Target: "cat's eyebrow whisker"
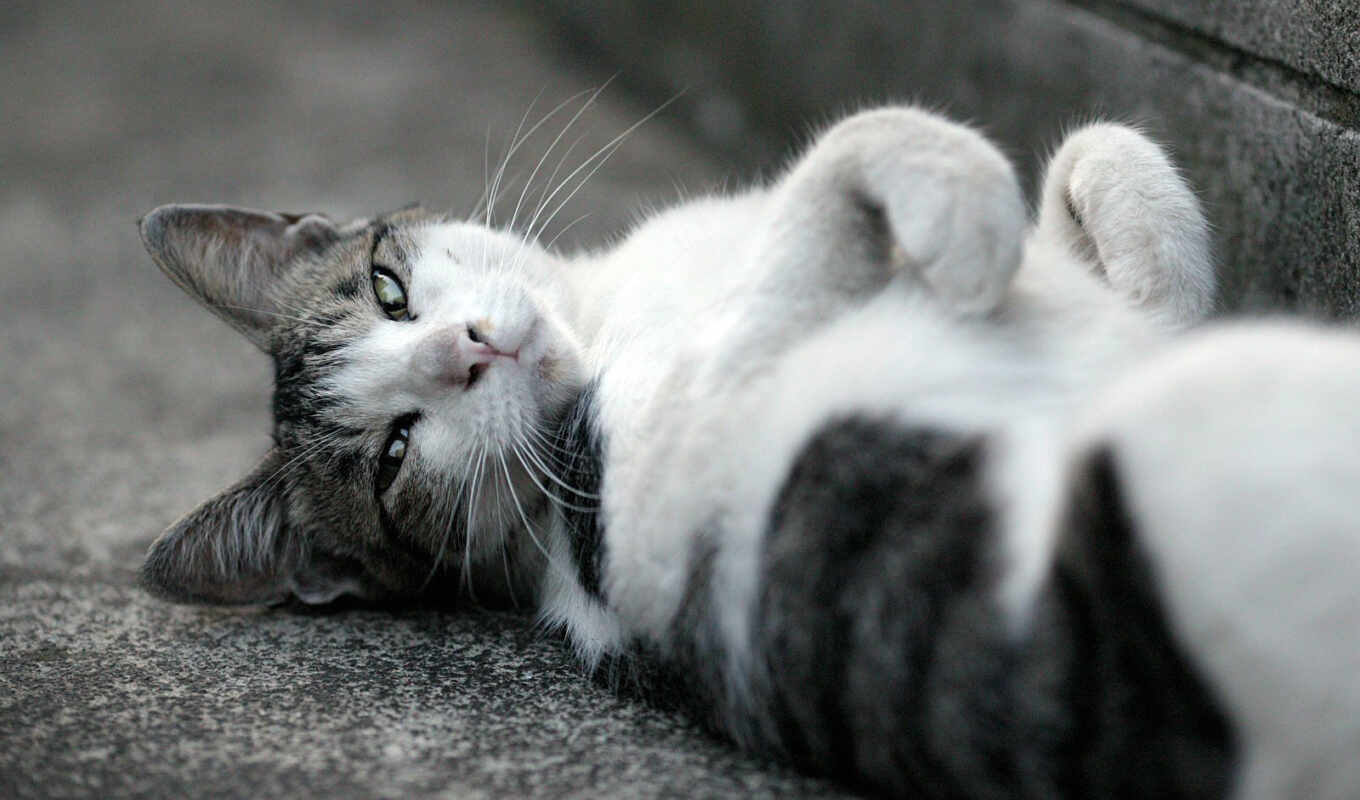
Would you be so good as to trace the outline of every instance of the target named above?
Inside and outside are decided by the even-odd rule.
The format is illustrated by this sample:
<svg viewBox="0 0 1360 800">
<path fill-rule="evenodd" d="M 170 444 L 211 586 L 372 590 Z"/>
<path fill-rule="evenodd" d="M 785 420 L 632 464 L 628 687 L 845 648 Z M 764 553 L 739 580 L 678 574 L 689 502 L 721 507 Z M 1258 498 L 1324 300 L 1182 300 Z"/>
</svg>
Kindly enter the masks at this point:
<svg viewBox="0 0 1360 800">
<path fill-rule="evenodd" d="M 534 179 L 543 165 L 563 138 L 586 111 L 593 105 L 600 95 L 609 85 L 613 79 L 612 75 L 593 92 L 567 122 L 560 132 L 556 135 L 538 161 L 521 191 L 513 211 L 508 228 L 513 230 L 526 195 L 533 184 Z M 569 101 L 565 101 L 543 118 L 541 124 L 554 114 Z"/>
<path fill-rule="evenodd" d="M 492 215 L 496 196 L 499 191 L 503 174 L 513 156 L 529 139 L 535 132 L 545 124 L 563 108 L 581 97 L 594 91 L 597 95 L 605 87 L 601 86 L 598 90 L 587 89 L 576 93 L 564 100 L 548 112 L 536 123 L 521 135 L 523 127 L 534 107 L 543 94 L 543 89 L 539 92 L 526 110 L 512 138 L 511 144 L 504 157 L 490 188 L 486 213 L 486 225 L 492 228 Z"/>
<path fill-rule="evenodd" d="M 300 315 L 305 315 L 309 314 L 311 310 L 304 306 L 298 303 L 287 302 L 283 300 L 275 299 L 275 303 L 279 306 L 285 309 L 296 313 Z"/>
<path fill-rule="evenodd" d="M 575 195 L 617 150 L 628 136 L 674 103 L 682 95 L 676 94 L 617 135 L 565 176 L 556 188 L 548 195 L 543 206 L 551 203 L 558 193 L 583 170 L 591 168 L 587 174 L 563 200 L 559 202 L 547 219 L 539 226 L 539 230 L 535 231 L 534 226 L 539 214 L 530 221 L 528 231 L 530 238 L 534 238 Z"/>
<path fill-rule="evenodd" d="M 566 233 L 577 224 L 593 215 L 587 211 L 570 222 L 557 233 L 547 243 L 543 245 L 544 249 L 550 250 L 561 236 Z"/>
<path fill-rule="evenodd" d="M 505 153 L 491 183 L 487 188 L 486 224 L 488 228 L 492 226 L 492 216 L 498 190 L 502 178 L 512 156 L 522 142 L 519 137 L 523 127 L 534 107 L 543 94 L 543 90 L 540 90 L 527 107 L 517 126 Z"/>
</svg>

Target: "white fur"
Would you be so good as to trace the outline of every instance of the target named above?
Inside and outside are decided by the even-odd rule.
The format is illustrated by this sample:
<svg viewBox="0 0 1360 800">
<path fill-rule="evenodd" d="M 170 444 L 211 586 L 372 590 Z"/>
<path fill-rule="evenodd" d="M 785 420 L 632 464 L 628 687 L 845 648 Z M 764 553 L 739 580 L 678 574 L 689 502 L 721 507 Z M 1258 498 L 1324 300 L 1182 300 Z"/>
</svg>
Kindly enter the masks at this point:
<svg viewBox="0 0 1360 800">
<path fill-rule="evenodd" d="M 1214 332 L 1135 372 L 1110 389 L 1084 420 L 1077 452 L 1094 443 L 1111 445 L 1127 506 L 1153 564 L 1181 642 L 1219 694 L 1243 740 L 1239 798 L 1352 798 L 1360 784 L 1360 563 L 1360 421 L 1355 408 L 1360 395 L 1360 340 L 1353 335 L 1278 324 Z"/>
<path fill-rule="evenodd" d="M 415 322 L 382 326 L 353 347 L 353 365 L 334 382 L 347 395 L 386 398 L 374 417 L 398 415 L 414 400 L 431 409 L 412 436 L 412 451 L 456 472 L 470 456 L 466 442 L 509 439 L 543 412 L 554 383 L 530 368 L 501 370 L 495 401 L 429 389 L 409 367 L 409 355 L 434 328 L 482 319 L 494 327 L 540 331 L 539 347 L 567 364 L 556 378 L 562 387 L 596 379 L 599 421 L 608 438 L 608 476 L 599 507 L 608 524 L 604 584 L 621 636 L 580 591 L 551 578 L 546 617 L 566 622 L 588 652 L 639 636 L 662 641 L 683 595 L 695 535 L 721 531 L 715 587 L 735 657 L 744 651 L 743 614 L 756 584 L 756 549 L 763 517 L 792 457 L 815 429 L 837 413 L 863 411 L 964 430 L 1008 431 L 993 481 L 998 500 L 1016 522 L 1007 554 L 1016 576 L 1002 591 L 1017 620 L 1043 573 L 1044 504 L 1023 488 L 1028 476 L 1053 471 L 1036 444 L 1114 370 L 1156 348 L 1170 328 L 1208 307 L 1212 271 L 1201 239 L 1170 248 L 1171 256 L 1139 262 L 1134 252 L 1118 254 L 1130 287 L 1110 286 L 1069 223 L 1050 207 L 1056 184 L 1099 160 L 1101 179 L 1073 189 L 1112 238 L 1136 238 L 1119 226 L 1156 227 L 1160 205 L 1135 220 L 1104 219 L 1105 196 L 1133 192 L 1169 196 L 1172 221 L 1191 219 L 1198 207 L 1156 147 L 1124 128 L 1106 127 L 1082 132 L 1058 154 L 1038 226 L 1030 234 L 1018 183 L 1007 160 L 978 133 L 915 108 L 889 108 L 862 113 L 836 125 L 779 181 L 740 195 L 693 200 L 652 217 L 612 249 L 564 261 L 520 240 L 465 224 L 436 225 L 421 237 L 409 289 Z M 878 208 L 887 240 L 875 246 L 864 208 Z M 1120 174 L 1121 154 L 1131 146 L 1143 155 Z M 1172 287 L 1161 294 L 1140 292 L 1145 282 Z M 1159 277 L 1163 271 L 1193 273 L 1193 279 Z M 1204 294 L 1186 301 L 1176 291 Z"/>
<path fill-rule="evenodd" d="M 568 543 L 564 538 L 556 537 L 553 542 L 552 556 L 544 580 L 540 617 L 545 624 L 566 631 L 577 656 L 586 667 L 593 670 L 606 655 L 620 652 L 627 643 L 627 636 L 619 617 L 585 592 L 576 579 L 575 569 L 570 560 Z"/>
<path fill-rule="evenodd" d="M 1208 247 L 1209 229 L 1196 198 L 1186 187 L 1164 151 L 1138 131 L 1119 125 L 1096 123 L 1068 136 L 1049 164 L 1043 188 L 1039 229 L 1095 251 L 1108 281 L 1142 310 L 1177 324 L 1196 323 L 1211 310 L 1216 284 Z M 1085 230 L 1077 227 L 1066 209 L 1069 199 Z"/>
<path fill-rule="evenodd" d="M 1241 797 L 1348 797 L 1360 783 L 1360 636 L 1353 633 L 1360 618 L 1360 511 L 1351 494 L 1360 481 L 1360 429 L 1350 406 L 1360 394 L 1360 344 L 1349 338 L 1281 328 L 1217 335 L 1159 360 L 1175 332 L 1208 314 L 1215 289 L 1207 226 L 1196 201 L 1161 149 L 1132 129 L 1102 124 L 1076 131 L 1056 152 L 1044 180 L 1037 224 L 1029 224 L 1011 166 L 982 136 L 917 109 L 882 109 L 834 126 L 782 179 L 740 195 L 697 199 L 656 215 L 610 250 L 563 259 L 516 239 L 460 223 L 433 227 L 421 236 L 410 288 L 415 323 L 379 327 L 352 348 L 352 365 L 335 379 L 333 391 L 377 399 L 368 414 L 388 419 L 415 403 L 428 410 L 411 444 L 416 457 L 457 473 L 474 454 L 467 442 L 512 440 L 587 381 L 596 381 L 598 423 L 606 436 L 607 478 L 598 505 L 606 525 L 605 605 L 578 586 L 564 530 L 540 530 L 550 552 L 541 615 L 565 629 L 588 665 L 640 638 L 664 647 L 685 593 L 691 558 L 700 544 L 716 548 L 711 594 L 737 695 L 748 666 L 749 614 L 759 588 L 759 537 L 792 460 L 817 429 L 842 413 L 874 415 L 912 425 L 989 435 L 988 487 L 1001 514 L 1003 574 L 996 596 L 1016 636 L 1024 636 L 1033 600 L 1049 575 L 1068 459 L 1096 442 L 1111 444 L 1135 522 L 1164 589 L 1174 628 L 1245 734 Z M 477 319 L 526 343 L 523 359 L 491 374 L 493 393 L 435 391 L 410 368 L 410 354 L 442 326 Z M 864 208 L 878 208 L 888 244 L 876 249 Z"/>
<path fill-rule="evenodd" d="M 529 449 L 541 420 L 561 409 L 580 385 L 580 344 L 561 314 L 574 308 L 561 280 L 561 263 L 515 238 L 467 224 L 433 226 L 416 232 L 416 245 L 409 255 L 408 305 L 412 320 L 378 322 L 367 334 L 347 346 L 342 367 L 329 377 L 323 389 L 347 399 L 336 409 L 337 422 L 381 432 L 396 418 L 417 410 L 421 413 L 411 432 L 406 460 L 392 491 L 414 475 L 452 475 L 473 485 L 475 500 L 467 518 L 471 568 L 500 567 L 505 530 L 512 525 L 527 527 L 545 552 L 547 531 L 526 507 L 544 479 L 532 476 L 515 451 Z M 518 359 L 497 358 L 473 386 L 464 388 L 422 368 L 421 357 L 433 346 L 444 346 L 450 331 L 461 331 L 473 323 L 502 350 L 518 352 Z"/>
<path fill-rule="evenodd" d="M 644 283 L 645 313 L 621 312 L 610 328 L 601 391 L 604 426 L 614 436 L 603 508 L 610 522 L 606 586 L 611 606 L 632 633 L 662 644 L 684 593 L 695 535 L 722 531 L 712 591 L 726 632 L 734 675 L 741 674 L 762 526 L 791 460 L 813 432 L 838 413 L 862 412 L 963 431 L 1003 432 L 992 486 L 1008 517 L 1007 559 L 1014 564 L 1001 593 L 1018 627 L 1023 627 L 1028 599 L 1044 578 L 1060 472 L 1055 430 L 1114 372 L 1160 347 L 1177 316 L 1140 297 L 1129 299 L 1100 279 L 1066 231 L 1040 226 L 1028 237 L 1014 176 L 994 148 L 970 131 L 916 111 L 887 110 L 852 118 L 831 131 L 780 184 L 736 200 L 714 200 L 663 215 L 635 233 L 615 255 L 633 264 L 655 262 L 671 278 L 670 254 L 697 254 L 706 280 L 681 296 L 689 307 L 657 307 L 677 289 L 654 292 L 647 274 L 630 273 L 633 283 Z M 890 229 L 908 242 L 875 287 L 873 270 L 853 263 L 845 237 L 862 234 L 838 204 L 846 187 L 883 201 Z M 1199 243 L 1186 247 L 1187 263 L 1150 262 L 1146 268 L 1209 272 L 1207 252 Z M 948 224 L 913 225 L 912 214 L 948 218 Z M 1145 177 L 1132 173 L 1122 190 L 1138 189 Z M 1145 176 L 1159 185 L 1176 178 L 1171 172 Z"/>
<path fill-rule="evenodd" d="M 816 430 L 839 413 L 879 414 L 908 424 L 993 434 L 998 448 L 987 479 L 1002 512 L 1007 578 L 997 590 L 1018 632 L 1023 630 L 1029 601 L 1045 577 L 1060 473 L 1059 429 L 1118 370 L 1158 350 L 1171 332 L 1205 313 L 1214 287 L 1203 222 L 1192 195 L 1157 147 L 1125 127 L 1099 126 L 1080 131 L 1060 148 L 1047 177 L 1038 225 L 1030 226 L 1014 171 L 997 149 L 974 131 L 918 109 L 888 108 L 856 115 L 831 128 L 782 178 L 740 195 L 696 199 L 651 217 L 613 248 L 564 260 L 506 235 L 463 224 L 436 225 L 421 237 L 410 289 L 415 322 L 381 327 L 354 348 L 354 365 L 336 380 L 337 392 L 390 398 L 374 415 L 401 413 L 402 398 L 417 397 L 435 410 L 413 435 L 413 451 L 457 471 L 471 440 L 512 438 L 543 411 L 556 389 L 597 381 L 598 421 L 607 438 L 607 476 L 598 505 L 606 523 L 605 608 L 575 585 L 560 531 L 553 531 L 543 617 L 565 627 L 588 662 L 638 637 L 663 645 L 685 592 L 696 537 L 711 536 L 717 551 L 712 589 L 734 677 L 745 674 L 747 612 L 757 591 L 759 542 L 767 512 L 794 456 Z M 553 381 L 526 368 L 502 370 L 496 401 L 445 394 L 430 398 L 405 357 L 439 325 L 462 324 L 481 318 L 498 328 L 539 331 L 543 350 L 568 363 Z M 1069 196 L 1087 228 L 1066 216 Z M 1174 241 L 1143 249 L 1161 231 Z"/>
</svg>

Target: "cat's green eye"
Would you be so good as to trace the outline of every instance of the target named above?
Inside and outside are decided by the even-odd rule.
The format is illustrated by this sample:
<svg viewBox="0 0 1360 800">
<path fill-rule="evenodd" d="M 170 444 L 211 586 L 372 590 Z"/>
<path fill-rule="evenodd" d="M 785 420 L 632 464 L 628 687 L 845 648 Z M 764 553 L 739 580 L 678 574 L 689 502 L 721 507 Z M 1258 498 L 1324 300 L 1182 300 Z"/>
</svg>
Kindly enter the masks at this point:
<svg viewBox="0 0 1360 800">
<path fill-rule="evenodd" d="M 376 266 L 372 271 L 371 277 L 374 294 L 381 308 L 388 317 L 396 321 L 405 321 L 410 319 L 405 288 L 397 277 L 387 270 Z"/>
<path fill-rule="evenodd" d="M 411 422 L 408 418 L 396 424 L 384 445 L 378 460 L 378 466 L 375 481 L 375 489 L 377 494 L 381 495 L 391 486 L 400 470 L 408 449 Z"/>
</svg>

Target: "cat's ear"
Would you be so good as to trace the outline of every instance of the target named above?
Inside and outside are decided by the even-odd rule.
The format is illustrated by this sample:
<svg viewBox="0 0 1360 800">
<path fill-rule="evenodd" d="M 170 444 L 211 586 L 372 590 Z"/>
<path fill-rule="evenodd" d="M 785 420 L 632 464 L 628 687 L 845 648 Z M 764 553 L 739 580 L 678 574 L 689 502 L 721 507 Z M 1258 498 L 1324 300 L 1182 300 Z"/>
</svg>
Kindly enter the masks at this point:
<svg viewBox="0 0 1360 800">
<path fill-rule="evenodd" d="M 283 499 L 274 476 L 285 465 L 277 450 L 272 450 L 259 465 L 242 480 L 175 522 L 152 544 L 141 571 L 141 584 L 151 593 L 174 602 L 225 605 L 273 604 L 288 598 L 291 579 L 304 555 L 299 544 L 287 531 Z"/>
<path fill-rule="evenodd" d="M 141 219 L 139 225 L 144 245 L 158 266 L 178 285 L 267 352 L 270 330 L 282 312 L 274 298 L 276 281 L 288 265 L 303 254 L 323 251 L 343 233 L 330 219 L 318 214 L 295 215 L 223 206 L 199 205 L 168 205 L 157 208 Z"/>
<path fill-rule="evenodd" d="M 152 544 L 141 570 L 141 585 L 152 594 L 174 602 L 216 605 L 271 605 L 293 596 L 308 604 L 326 604 L 345 594 L 376 599 L 381 593 L 358 562 L 312 550 L 287 528 L 284 499 L 276 476 L 288 464 L 277 450 L 273 450 L 243 479 L 172 525 Z"/>
</svg>

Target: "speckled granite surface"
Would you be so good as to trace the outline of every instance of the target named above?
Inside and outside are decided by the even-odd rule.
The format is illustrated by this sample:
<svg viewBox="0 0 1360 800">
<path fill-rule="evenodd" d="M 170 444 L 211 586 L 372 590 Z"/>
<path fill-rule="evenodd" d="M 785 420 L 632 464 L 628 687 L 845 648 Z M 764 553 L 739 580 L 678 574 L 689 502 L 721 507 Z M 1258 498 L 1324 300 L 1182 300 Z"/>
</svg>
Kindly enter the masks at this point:
<svg viewBox="0 0 1360 800">
<path fill-rule="evenodd" d="M 491 6 L 394 4 L 345 12 L 303 2 L 273 5 L 137 0 L 123 5 L 15 2 L 0 8 L 0 165 L 0 252 L 4 311 L 0 315 L 0 797 L 296 797 L 819 796 L 837 793 L 829 786 L 742 756 L 679 718 L 610 695 L 581 675 L 562 648 L 521 617 L 483 613 L 347 611 L 326 615 L 208 610 L 164 605 L 135 590 L 132 577 L 147 543 L 170 521 L 242 473 L 267 446 L 269 363 L 163 279 L 140 250 L 133 221 L 152 206 L 168 201 L 220 201 L 346 216 L 422 201 L 433 206 L 470 207 L 481 193 L 488 136 L 493 159 L 536 96 L 539 110 L 609 77 L 569 60 L 533 22 Z M 591 243 L 624 225 L 635 207 L 710 185 L 716 170 L 662 119 L 643 127 L 578 197 L 569 218 L 591 212 L 567 237 Z M 589 151 L 651 110 L 612 90 L 584 115 Z"/>
</svg>

